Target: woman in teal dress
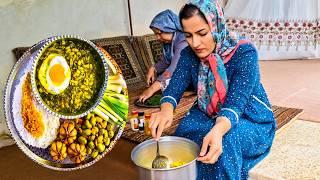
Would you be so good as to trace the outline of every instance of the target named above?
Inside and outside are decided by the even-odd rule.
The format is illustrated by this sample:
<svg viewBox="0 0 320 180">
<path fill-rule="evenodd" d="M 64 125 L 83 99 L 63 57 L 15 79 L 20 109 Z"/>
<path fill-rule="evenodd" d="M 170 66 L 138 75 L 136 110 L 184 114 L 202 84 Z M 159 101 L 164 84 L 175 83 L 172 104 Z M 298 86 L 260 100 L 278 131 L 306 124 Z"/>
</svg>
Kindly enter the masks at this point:
<svg viewBox="0 0 320 180">
<path fill-rule="evenodd" d="M 198 173 L 198 179 L 247 179 L 249 170 L 266 156 L 270 150 L 274 137 L 276 125 L 273 113 L 265 91 L 260 81 L 260 76 L 257 51 L 253 44 L 247 40 L 235 35 L 227 29 L 221 8 L 216 1 L 195 0 L 183 7 L 179 14 L 184 33 L 189 46 L 182 50 L 178 64 L 174 73 L 161 101 L 161 111 L 152 115 L 150 127 L 154 138 L 158 141 L 164 129 L 171 125 L 173 118 L 173 113 L 183 93 L 189 85 L 193 85 L 197 93 L 197 99 L 196 103 L 182 120 L 177 129 L 175 135 L 191 139 L 201 147 L 197 165 Z"/>
</svg>

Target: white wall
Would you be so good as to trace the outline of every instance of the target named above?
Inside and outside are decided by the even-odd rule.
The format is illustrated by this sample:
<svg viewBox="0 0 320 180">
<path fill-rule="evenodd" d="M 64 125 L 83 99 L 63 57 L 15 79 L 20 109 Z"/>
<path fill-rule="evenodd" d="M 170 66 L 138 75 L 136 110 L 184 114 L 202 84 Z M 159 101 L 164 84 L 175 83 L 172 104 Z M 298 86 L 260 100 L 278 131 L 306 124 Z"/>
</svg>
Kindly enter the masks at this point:
<svg viewBox="0 0 320 180">
<path fill-rule="evenodd" d="M 16 47 L 21 46 L 29 46 L 49 36 L 63 34 L 76 34 L 88 39 L 126 35 L 130 35 L 128 15 L 127 0 L 0 0 L 0 89 L 4 90 L 5 83 L 8 75 L 15 61 L 11 50 Z M 134 35 L 139 35 L 152 33 L 149 29 L 149 24 L 153 16 L 162 10 L 169 8 L 178 11 L 182 5 L 183 0 L 174 1 L 172 0 L 130 0 L 131 6 L 134 30 Z M 3 131 L 7 131 L 3 113 L 3 97 L 1 94 L 0 121 L 0 135 Z"/>
<path fill-rule="evenodd" d="M 109 36 L 126 35 L 128 34 L 128 23 L 126 1 L 124 0 L 115 0 L 111 1 L 105 0 L 0 0 L 0 56 L 0 67 L 1 89 L 4 89 L 6 79 L 14 62 L 13 56 L 11 51 L 14 47 L 21 46 L 29 46 L 49 36 L 63 34 L 76 34 L 89 39 Z M 1 111 L 0 119 L 4 125 L 3 107 L 0 111 Z M 0 123 L 0 133 L 4 129 Z M 1 103 L 3 98 L 1 95 Z"/>
<path fill-rule="evenodd" d="M 131 0 L 131 10 L 133 27 L 133 31 L 134 35 L 140 35 L 149 34 L 153 32 L 148 28 L 154 16 L 160 12 L 166 9 L 170 9 L 177 13 L 178 14 L 181 7 L 185 4 L 186 0 L 174 0 L 176 1 L 170 0 Z"/>
</svg>

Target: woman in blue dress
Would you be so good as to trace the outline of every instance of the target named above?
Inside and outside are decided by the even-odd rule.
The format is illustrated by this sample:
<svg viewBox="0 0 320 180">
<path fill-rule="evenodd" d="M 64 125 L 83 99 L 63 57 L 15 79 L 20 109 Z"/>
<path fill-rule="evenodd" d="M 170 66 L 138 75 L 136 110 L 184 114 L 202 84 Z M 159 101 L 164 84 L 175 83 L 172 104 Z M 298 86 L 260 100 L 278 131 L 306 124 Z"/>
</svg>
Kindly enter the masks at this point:
<svg viewBox="0 0 320 180">
<path fill-rule="evenodd" d="M 147 84 L 149 87 L 140 95 L 139 100 L 143 102 L 150 97 L 156 92 L 160 90 L 164 91 L 170 81 L 170 79 L 177 65 L 178 61 L 180 57 L 181 50 L 188 46 L 179 21 L 179 17 L 171 10 L 168 9 L 161 12 L 154 17 L 150 25 L 150 27 L 156 36 L 159 41 L 163 43 L 163 53 L 162 55 L 156 64 L 150 67 L 146 76 Z M 156 79 L 156 74 L 158 75 Z"/>
<path fill-rule="evenodd" d="M 163 130 L 171 125 L 173 118 L 173 113 L 183 93 L 190 84 L 197 90 L 197 101 L 180 123 L 174 135 L 190 139 L 197 143 L 201 148 L 197 163 L 198 179 L 247 179 L 249 170 L 266 156 L 270 150 L 274 137 L 276 125 L 273 113 L 265 91 L 260 81 L 257 49 L 250 42 L 235 35 L 227 29 L 221 8 L 216 1 L 194 0 L 181 9 L 179 16 L 189 46 L 182 50 L 180 60 L 161 101 L 161 111 L 152 115 L 150 126 L 154 139 L 159 140 Z"/>
</svg>

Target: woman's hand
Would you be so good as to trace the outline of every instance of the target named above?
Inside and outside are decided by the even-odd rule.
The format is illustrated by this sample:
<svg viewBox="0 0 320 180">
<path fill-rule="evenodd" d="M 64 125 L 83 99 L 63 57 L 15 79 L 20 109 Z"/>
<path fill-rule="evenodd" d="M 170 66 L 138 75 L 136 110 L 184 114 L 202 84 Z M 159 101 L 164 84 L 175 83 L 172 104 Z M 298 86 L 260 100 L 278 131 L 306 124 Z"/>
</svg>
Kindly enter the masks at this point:
<svg viewBox="0 0 320 180">
<path fill-rule="evenodd" d="M 151 66 L 153 67 L 150 67 L 146 76 L 147 85 L 150 86 L 155 80 L 155 67 Z"/>
<path fill-rule="evenodd" d="M 216 162 L 217 161 L 219 156 L 221 155 L 223 151 L 222 146 L 222 139 L 223 135 L 222 134 L 219 130 L 218 128 L 213 127 L 205 137 L 204 137 L 202 146 L 200 154 L 198 158 L 198 160 L 204 163 L 208 163 L 212 164 Z M 209 148 L 209 152 L 208 150 Z"/>
<path fill-rule="evenodd" d="M 170 127 L 172 123 L 173 119 L 173 108 L 172 104 L 168 103 L 163 103 L 161 106 L 161 111 L 156 113 L 153 113 L 151 116 L 149 128 L 151 128 L 152 135 L 155 140 L 157 141 L 159 140 L 164 129 Z"/>
<path fill-rule="evenodd" d="M 204 138 L 199 157 L 198 156 L 198 161 L 200 161 L 204 163 L 213 164 L 217 161 L 219 157 L 223 152 L 222 140 L 224 135 L 228 132 L 231 127 L 231 123 L 230 123 L 229 119 L 228 119 L 224 117 L 218 117 L 214 126 Z"/>
<path fill-rule="evenodd" d="M 161 83 L 157 81 L 154 83 L 142 93 L 139 97 L 139 102 L 140 102 L 144 103 L 145 101 L 146 100 L 151 97 L 154 93 L 161 89 Z"/>
<path fill-rule="evenodd" d="M 151 97 L 153 94 L 154 93 L 151 87 L 147 88 L 139 97 L 139 102 L 145 103 L 144 102 L 144 101 Z"/>
</svg>

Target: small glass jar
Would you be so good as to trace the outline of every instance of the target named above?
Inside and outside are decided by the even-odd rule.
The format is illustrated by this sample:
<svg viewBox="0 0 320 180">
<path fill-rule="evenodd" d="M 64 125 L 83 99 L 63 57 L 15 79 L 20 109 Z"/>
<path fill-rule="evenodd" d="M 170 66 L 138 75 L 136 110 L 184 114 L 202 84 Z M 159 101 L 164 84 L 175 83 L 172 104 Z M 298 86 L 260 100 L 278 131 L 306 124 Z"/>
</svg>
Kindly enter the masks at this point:
<svg viewBox="0 0 320 180">
<path fill-rule="evenodd" d="M 151 136 L 151 129 L 149 128 L 150 122 L 151 114 L 147 114 L 145 115 L 144 126 L 144 131 L 145 135 Z"/>
<path fill-rule="evenodd" d="M 138 116 L 139 126 L 138 130 L 139 128 L 139 132 L 142 132 L 140 133 L 144 132 L 144 112 L 138 112 Z"/>
<path fill-rule="evenodd" d="M 132 111 L 132 114 L 130 119 L 131 129 L 134 131 L 138 131 L 139 127 L 138 120 L 138 112 L 136 111 Z"/>
</svg>

